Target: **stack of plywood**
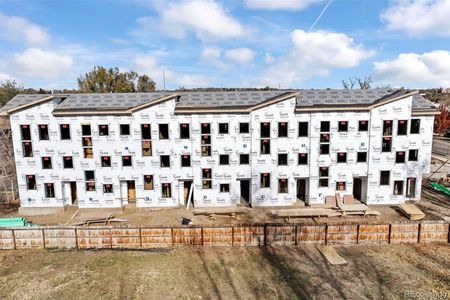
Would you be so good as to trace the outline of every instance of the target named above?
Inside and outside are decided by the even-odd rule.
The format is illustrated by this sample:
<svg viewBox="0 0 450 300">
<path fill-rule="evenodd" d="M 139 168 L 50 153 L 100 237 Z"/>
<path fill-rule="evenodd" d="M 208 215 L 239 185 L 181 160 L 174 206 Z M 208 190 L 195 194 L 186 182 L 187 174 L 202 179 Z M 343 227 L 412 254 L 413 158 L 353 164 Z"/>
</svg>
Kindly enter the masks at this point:
<svg viewBox="0 0 450 300">
<path fill-rule="evenodd" d="M 416 220 L 414 221 L 421 220 L 425 217 L 425 214 L 417 207 L 413 204 L 403 204 L 399 205 L 399 208 L 403 214 L 409 218 L 411 220 Z"/>
</svg>

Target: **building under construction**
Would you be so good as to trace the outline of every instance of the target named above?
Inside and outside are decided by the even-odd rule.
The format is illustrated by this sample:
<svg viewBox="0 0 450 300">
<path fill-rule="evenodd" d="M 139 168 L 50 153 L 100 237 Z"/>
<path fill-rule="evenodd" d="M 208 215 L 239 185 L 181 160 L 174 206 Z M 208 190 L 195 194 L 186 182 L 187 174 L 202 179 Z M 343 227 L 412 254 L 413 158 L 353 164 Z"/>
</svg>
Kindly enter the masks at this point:
<svg viewBox="0 0 450 300">
<path fill-rule="evenodd" d="M 299 203 L 324 203 L 325 197 L 337 193 L 348 194 L 367 204 L 395 204 L 420 199 L 422 174 L 429 171 L 434 117 L 437 112 L 434 106 L 415 91 L 375 89 L 369 90 L 326 90 L 221 91 L 163 92 L 119 94 L 18 95 L 0 109 L 0 113 L 10 118 L 21 207 L 61 207 L 65 205 L 76 205 L 80 207 L 121 207 L 133 202 L 139 207 L 170 207 L 182 205 L 193 205 L 198 207 L 247 205 L 256 206 L 284 206 Z"/>
</svg>

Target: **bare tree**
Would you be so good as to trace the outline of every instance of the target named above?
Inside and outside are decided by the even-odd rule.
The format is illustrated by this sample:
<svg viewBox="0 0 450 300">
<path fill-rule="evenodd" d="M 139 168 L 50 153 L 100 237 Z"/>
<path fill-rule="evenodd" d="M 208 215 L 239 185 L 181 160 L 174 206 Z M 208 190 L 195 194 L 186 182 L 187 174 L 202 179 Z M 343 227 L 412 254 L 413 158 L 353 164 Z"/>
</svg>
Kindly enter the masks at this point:
<svg viewBox="0 0 450 300">
<path fill-rule="evenodd" d="M 354 77 L 354 78 L 349 77 L 348 80 L 342 80 L 342 84 L 345 89 L 353 89 L 358 81 L 358 78 Z"/>
<path fill-rule="evenodd" d="M 370 75 L 366 76 L 364 76 L 364 79 L 358 78 L 358 83 L 360 87 L 360 89 L 370 89 L 373 82 Z"/>
<path fill-rule="evenodd" d="M 17 204 L 18 195 L 17 184 L 17 180 L 15 168 L 14 151 L 13 151 L 11 130 L 9 124 L 6 118 L 0 118 L 0 162 L 1 160 L 0 169 L 0 204 Z"/>
<path fill-rule="evenodd" d="M 358 85 L 360 89 L 370 89 L 373 82 L 373 81 L 370 75 L 366 76 L 363 77 L 365 78 L 355 77 L 349 77 L 348 80 L 342 80 L 342 84 L 345 90 L 346 89 L 355 89 Z"/>
</svg>

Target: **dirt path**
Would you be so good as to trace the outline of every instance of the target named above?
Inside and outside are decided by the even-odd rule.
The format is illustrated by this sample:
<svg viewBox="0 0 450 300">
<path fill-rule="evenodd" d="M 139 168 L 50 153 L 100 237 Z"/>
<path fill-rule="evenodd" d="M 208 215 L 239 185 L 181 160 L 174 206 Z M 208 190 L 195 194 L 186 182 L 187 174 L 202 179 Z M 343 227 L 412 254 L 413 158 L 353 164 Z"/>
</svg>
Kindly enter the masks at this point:
<svg viewBox="0 0 450 300">
<path fill-rule="evenodd" d="M 440 291 L 450 297 L 450 245 L 409 245 L 338 247 L 338 251 L 347 261 L 347 265 L 335 266 L 329 265 L 314 247 L 299 248 L 289 247 L 243 248 L 180 248 L 171 250 L 139 251 L 0 251 L 0 299 L 298 299 L 408 299 L 408 295 L 429 295 L 433 291 Z"/>
</svg>

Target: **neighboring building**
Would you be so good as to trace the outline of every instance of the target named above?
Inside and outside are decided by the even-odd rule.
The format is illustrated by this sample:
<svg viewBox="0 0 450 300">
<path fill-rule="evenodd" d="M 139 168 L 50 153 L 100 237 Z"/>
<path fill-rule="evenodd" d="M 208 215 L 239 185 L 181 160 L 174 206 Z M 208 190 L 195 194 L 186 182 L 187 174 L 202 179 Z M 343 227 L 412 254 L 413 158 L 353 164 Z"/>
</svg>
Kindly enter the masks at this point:
<svg viewBox="0 0 450 300">
<path fill-rule="evenodd" d="M 292 205 L 300 201 L 308 203 L 324 203 L 325 197 L 336 193 L 351 194 L 367 204 L 391 204 L 420 199 L 422 174 L 429 172 L 434 116 L 437 112 L 434 106 L 413 90 L 302 90 L 191 92 L 165 92 L 122 94 L 19 95 L 0 109 L 0 114 L 9 115 L 12 128 L 21 207 L 61 207 L 65 205 L 77 205 L 81 207 L 120 207 L 134 201 L 138 207 L 169 207 L 187 204 L 188 199 L 193 199 L 193 206 L 231 206 L 248 203 L 254 206 L 273 206 Z"/>
</svg>

